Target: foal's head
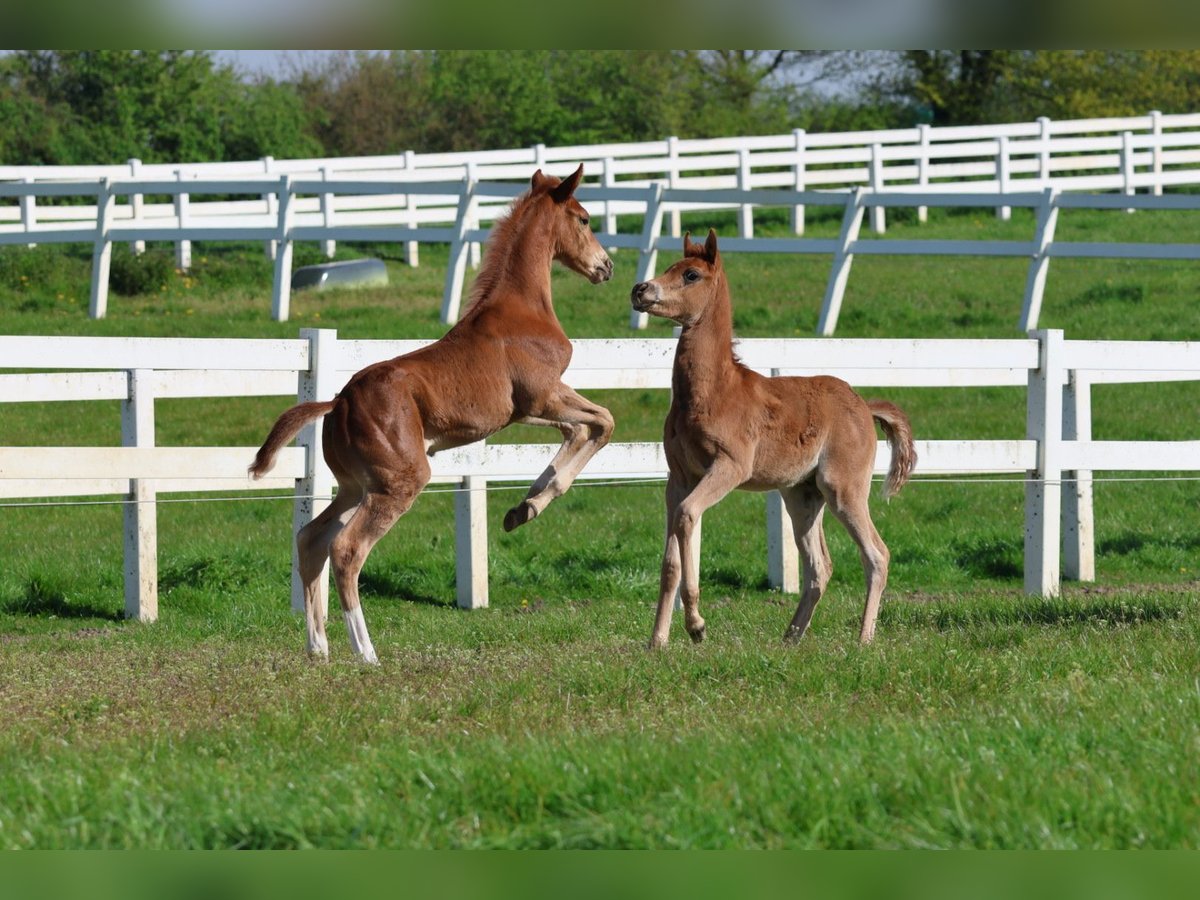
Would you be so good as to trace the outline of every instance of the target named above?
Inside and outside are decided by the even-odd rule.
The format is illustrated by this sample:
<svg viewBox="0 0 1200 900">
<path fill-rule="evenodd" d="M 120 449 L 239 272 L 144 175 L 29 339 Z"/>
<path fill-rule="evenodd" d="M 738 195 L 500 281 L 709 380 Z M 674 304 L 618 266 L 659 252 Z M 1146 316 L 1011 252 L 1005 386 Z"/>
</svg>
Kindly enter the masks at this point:
<svg viewBox="0 0 1200 900">
<path fill-rule="evenodd" d="M 539 168 L 533 175 L 529 202 L 538 204 L 542 214 L 550 217 L 553 246 L 553 258 L 595 283 L 607 281 L 613 273 L 613 262 L 601 246 L 590 226 L 590 215 L 573 196 L 583 174 L 583 167 L 581 163 L 577 170 L 565 179 L 544 175 Z"/>
<path fill-rule="evenodd" d="M 658 277 L 650 281 L 636 284 L 631 291 L 631 304 L 635 310 L 674 320 L 684 326 L 698 321 L 716 298 L 725 296 L 727 289 L 715 231 L 711 229 L 704 244 L 692 242 L 689 233 L 684 235 L 684 258 L 674 264 Z"/>
</svg>

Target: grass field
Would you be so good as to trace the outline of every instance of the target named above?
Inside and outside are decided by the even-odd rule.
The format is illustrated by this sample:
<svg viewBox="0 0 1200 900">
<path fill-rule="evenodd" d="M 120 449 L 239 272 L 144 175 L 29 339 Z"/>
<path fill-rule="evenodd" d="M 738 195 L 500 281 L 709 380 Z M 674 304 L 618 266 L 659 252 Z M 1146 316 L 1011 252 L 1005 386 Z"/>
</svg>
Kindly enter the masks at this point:
<svg viewBox="0 0 1200 900">
<path fill-rule="evenodd" d="M 1023 487 L 1018 483 L 924 481 L 918 478 L 890 504 L 874 503 L 875 520 L 893 555 L 875 646 L 856 645 L 863 574 L 845 531 L 828 524 L 835 576 L 803 643 L 780 644 L 795 599 L 766 589 L 762 496 L 734 494 L 705 516 L 702 590 L 710 640 L 693 647 L 678 625 L 667 652 L 647 654 L 662 539 L 662 485 L 578 486 L 531 526 L 506 536 L 497 525 L 515 493 L 490 494 L 491 609 L 467 614 L 454 608 L 452 495 L 429 491 L 372 554 L 363 575 L 364 608 L 383 666 L 352 666 L 340 617 L 331 618 L 332 664 L 312 665 L 304 658 L 302 624 L 288 609 L 291 505 L 283 499 L 170 503 L 159 507 L 160 622 L 147 627 L 122 620 L 121 509 L 114 505 L 0 508 L 0 847 L 1200 847 L 1200 486 L 1190 481 L 1102 481 L 1096 484 L 1097 581 L 1050 601 L 1021 595 Z M 87 320 L 88 254 L 51 248 L 0 250 L 0 333 L 287 337 L 318 324 L 351 338 L 436 337 L 446 250 L 424 246 L 419 269 L 402 266 L 395 247 L 341 248 L 340 255 L 381 254 L 390 262 L 391 288 L 293 297 L 293 322 L 269 321 L 270 265 L 259 247 L 195 246 L 189 276 L 126 259 L 116 263 L 147 292 L 110 298 L 109 319 Z M 845 337 L 1015 337 L 1026 267 L 1022 260 L 860 257 L 854 265 L 837 335 Z M 1200 335 L 1200 269 L 1189 263 L 1054 260 L 1040 323 L 1074 338 L 1193 339 Z M 812 335 L 829 259 L 728 254 L 737 332 L 745 337 Z M 880 391 L 909 411 L 918 438 L 1024 437 L 1024 391 L 1005 388 Z M 1096 438 L 1196 439 L 1200 384 L 1098 386 L 1093 400 Z M 157 443 L 257 445 L 284 400 L 159 402 Z M 119 444 L 116 403 L 0 406 L 2 445 Z M 620 252 L 613 283 L 596 288 L 561 270 L 553 278 L 558 313 L 572 337 L 626 336 L 635 257 Z M 1200 231 L 1200 214 L 1069 212 L 1059 222 L 1060 239 L 1172 241 Z M 1019 209 L 1004 223 L 988 212 L 932 211 L 929 224 L 892 214 L 888 237 L 1030 237 L 1032 217 Z M 664 391 L 594 392 L 617 416 L 616 440 L 657 440 L 668 401 Z M 553 440 L 554 432 L 517 427 L 500 440 Z M 810 218 L 811 235 L 836 235 L 838 217 Z M 298 266 L 317 257 L 300 247 Z"/>
</svg>

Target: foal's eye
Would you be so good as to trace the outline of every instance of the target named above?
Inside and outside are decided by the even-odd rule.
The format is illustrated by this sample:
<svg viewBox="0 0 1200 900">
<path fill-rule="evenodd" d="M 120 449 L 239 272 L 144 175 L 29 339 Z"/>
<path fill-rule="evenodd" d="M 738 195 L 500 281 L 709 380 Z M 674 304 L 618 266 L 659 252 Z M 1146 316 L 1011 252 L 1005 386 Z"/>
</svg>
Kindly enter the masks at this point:
<svg viewBox="0 0 1200 900">
<path fill-rule="evenodd" d="M 582 216 L 578 218 L 582 226 L 588 227 L 590 222 L 589 218 L 586 216 Z"/>
<path fill-rule="evenodd" d="M 693 269 L 687 269 L 683 275 L 683 280 L 687 283 L 693 283 L 699 281 L 702 277 L 700 271 Z"/>
</svg>

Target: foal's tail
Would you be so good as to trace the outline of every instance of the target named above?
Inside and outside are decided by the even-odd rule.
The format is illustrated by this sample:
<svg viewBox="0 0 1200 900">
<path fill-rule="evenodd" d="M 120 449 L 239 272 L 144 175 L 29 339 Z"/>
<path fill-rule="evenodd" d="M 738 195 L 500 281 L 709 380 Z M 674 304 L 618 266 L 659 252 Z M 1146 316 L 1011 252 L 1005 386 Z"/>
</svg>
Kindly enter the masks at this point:
<svg viewBox="0 0 1200 900">
<path fill-rule="evenodd" d="M 277 420 L 248 470 L 251 476 L 256 479 L 262 478 L 273 467 L 276 456 L 280 449 L 291 442 L 306 424 L 330 412 L 337 401 L 301 403 L 285 411 Z"/>
<path fill-rule="evenodd" d="M 871 399 L 867 404 L 874 419 L 878 420 L 891 447 L 892 454 L 889 470 L 883 485 L 882 494 L 885 500 L 896 494 L 909 479 L 917 463 L 917 456 L 915 451 L 910 422 L 906 414 L 891 402 Z"/>
</svg>

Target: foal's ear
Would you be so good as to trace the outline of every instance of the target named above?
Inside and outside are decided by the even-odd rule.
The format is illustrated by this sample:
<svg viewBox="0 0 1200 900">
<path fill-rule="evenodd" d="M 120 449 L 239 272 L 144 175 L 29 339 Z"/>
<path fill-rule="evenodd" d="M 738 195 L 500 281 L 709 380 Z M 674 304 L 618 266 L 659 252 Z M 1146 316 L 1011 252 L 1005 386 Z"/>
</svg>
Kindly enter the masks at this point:
<svg viewBox="0 0 1200 900">
<path fill-rule="evenodd" d="M 704 246 L 703 255 L 711 263 L 715 265 L 720 262 L 720 256 L 717 243 L 717 236 L 715 231 L 711 227 Z"/>
<path fill-rule="evenodd" d="M 544 175 L 541 169 L 539 168 L 534 173 L 531 180 L 531 189 L 536 190 L 546 184 L 550 179 Z"/>
<path fill-rule="evenodd" d="M 692 241 L 690 237 L 690 231 L 684 233 L 683 244 L 683 252 L 685 257 L 697 257 L 705 255 L 703 246 Z"/>
<path fill-rule="evenodd" d="M 582 162 L 575 172 L 562 181 L 559 185 L 551 189 L 550 193 L 555 202 L 559 204 L 565 203 L 572 196 L 582 177 L 584 168 Z"/>
</svg>

